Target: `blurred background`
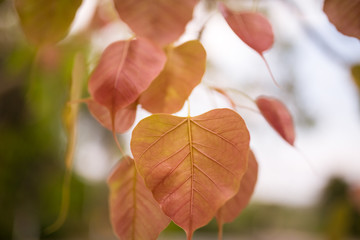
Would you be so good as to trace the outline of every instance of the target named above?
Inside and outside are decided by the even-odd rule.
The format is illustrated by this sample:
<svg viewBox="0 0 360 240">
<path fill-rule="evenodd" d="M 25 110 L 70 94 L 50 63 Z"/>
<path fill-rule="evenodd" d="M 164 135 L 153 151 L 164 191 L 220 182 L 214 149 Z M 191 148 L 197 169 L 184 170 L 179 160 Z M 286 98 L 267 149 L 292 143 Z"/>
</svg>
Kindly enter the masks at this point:
<svg viewBox="0 0 360 240">
<path fill-rule="evenodd" d="M 275 86 L 262 59 L 236 37 L 216 9 L 215 0 L 203 1 L 196 7 L 193 20 L 178 43 L 196 38 L 202 29 L 201 41 L 207 52 L 208 58 L 207 69 L 202 83 L 193 92 L 190 98 L 192 115 L 197 115 L 214 108 L 231 106 L 223 96 L 209 90 L 208 86 L 217 86 L 225 89 L 238 105 L 238 111 L 245 120 L 251 133 L 251 145 L 259 163 L 259 178 L 252 201 L 234 222 L 224 226 L 224 239 L 360 239 L 360 90 L 351 73 L 351 67 L 360 64 L 360 43 L 358 39 L 341 35 L 328 20 L 322 10 L 323 0 L 273 0 L 269 1 L 231 0 L 225 1 L 235 9 L 248 10 L 256 9 L 266 15 L 273 26 L 275 41 L 273 48 L 264 54 L 281 89 Z M 12 0 L 0 0 L 0 240 L 75 239 L 116 239 L 111 229 L 108 211 L 108 191 L 106 179 L 112 168 L 121 156 L 117 149 L 110 132 L 97 123 L 89 113 L 86 105 L 81 103 L 78 121 L 78 133 L 71 184 L 69 213 L 62 227 L 52 234 L 44 234 L 44 229 L 52 224 L 57 218 L 61 203 L 62 186 L 65 173 L 65 159 L 67 138 L 63 122 L 64 107 L 69 98 L 71 74 L 75 53 L 80 52 L 86 56 L 89 75 L 94 67 L 103 49 L 113 41 L 130 38 L 132 32 L 120 21 L 110 1 L 84 0 L 72 25 L 69 35 L 55 46 L 43 48 L 39 51 L 26 41 Z M 297 137 L 294 148 L 284 142 L 255 110 L 256 106 L 245 97 L 243 92 L 254 99 L 260 95 L 274 96 L 285 103 L 294 117 Z M 194 239 L 217 239 L 217 223 L 213 222 L 195 232 Z M 160 239 L 185 239 L 185 233 L 172 222 L 161 235 Z M 125 134 L 119 137 L 130 155 L 129 144 L 131 129 Z M 150 114 L 138 107 L 137 121 Z M 82 98 L 89 97 L 85 82 Z M 176 115 L 187 116 L 186 109 Z"/>
</svg>

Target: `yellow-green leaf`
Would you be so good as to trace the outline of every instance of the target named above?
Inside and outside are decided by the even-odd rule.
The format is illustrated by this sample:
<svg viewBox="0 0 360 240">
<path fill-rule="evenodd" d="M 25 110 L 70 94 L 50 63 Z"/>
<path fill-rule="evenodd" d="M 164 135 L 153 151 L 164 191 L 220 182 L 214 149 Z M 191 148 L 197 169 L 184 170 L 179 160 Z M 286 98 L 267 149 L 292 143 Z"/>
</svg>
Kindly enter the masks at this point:
<svg viewBox="0 0 360 240">
<path fill-rule="evenodd" d="M 15 6 L 18 13 L 22 28 L 26 36 L 30 42 L 38 46 L 50 43 L 56 43 L 66 36 L 77 11 L 83 0 L 15 0 Z"/>
</svg>

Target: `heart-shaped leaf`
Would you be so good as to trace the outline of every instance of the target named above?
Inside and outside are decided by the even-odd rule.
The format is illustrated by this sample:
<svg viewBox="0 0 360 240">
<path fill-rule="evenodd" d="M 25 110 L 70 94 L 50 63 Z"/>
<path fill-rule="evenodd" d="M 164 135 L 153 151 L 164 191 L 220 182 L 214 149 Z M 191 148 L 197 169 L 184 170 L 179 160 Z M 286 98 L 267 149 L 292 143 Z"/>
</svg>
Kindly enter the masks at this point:
<svg viewBox="0 0 360 240">
<path fill-rule="evenodd" d="M 139 101 L 143 108 L 152 113 L 174 113 L 178 111 L 183 107 L 184 103 L 189 96 L 194 87 L 200 83 L 205 70 L 206 60 L 206 54 L 205 50 L 199 41 L 194 40 L 185 43 L 175 48 L 169 48 L 167 52 L 167 61 L 164 68 L 160 74 L 152 83 L 148 89 L 142 93 Z"/>
<path fill-rule="evenodd" d="M 123 133 L 129 129 L 133 124 L 136 118 L 137 102 L 135 102 L 122 109 L 118 109 L 115 113 L 114 120 L 114 131 L 117 133 Z M 93 100 L 89 100 L 87 103 L 89 109 L 91 113 L 98 122 L 103 126 L 111 131 L 113 130 L 111 113 L 108 108 L 98 103 Z"/>
<path fill-rule="evenodd" d="M 281 137 L 291 145 L 294 145 L 295 138 L 295 134 L 293 121 L 290 113 L 284 104 L 280 101 L 274 98 L 263 96 L 261 96 L 256 99 L 256 103 L 261 113 L 269 124 L 279 133 Z"/>
<path fill-rule="evenodd" d="M 132 135 L 131 148 L 137 168 L 156 199 L 160 204 L 164 213 L 170 217 L 174 222 L 185 230 L 189 239 L 191 239 L 193 232 L 198 228 L 207 224 L 214 216 L 217 210 L 229 199 L 235 195 L 239 187 L 240 181 L 247 167 L 250 137 L 244 121 L 237 113 L 229 109 L 216 109 L 199 116 L 186 118 L 163 114 L 156 114 L 142 120 L 135 128 Z"/>
<path fill-rule="evenodd" d="M 137 40 L 119 41 L 114 43 L 107 47 L 101 57 L 97 66 L 93 72 L 89 81 L 89 90 L 95 102 L 102 105 L 107 108 L 110 114 L 111 123 L 116 128 L 115 123 L 118 122 L 117 117 L 117 112 L 131 105 L 139 96 L 151 83 L 161 71 L 164 66 L 166 59 L 165 53 L 159 48 L 147 40 L 143 39 L 135 39 Z M 99 116 L 104 114 L 103 110 L 101 115 L 99 109 L 92 106 L 93 112 L 99 120 L 103 118 Z M 118 130 L 126 129 L 118 126 Z M 104 123 L 104 120 L 99 122 Z"/>
<path fill-rule="evenodd" d="M 175 41 L 182 35 L 185 30 L 186 25 L 192 18 L 193 10 L 198 1 L 198 0 L 165 1 L 163 0 L 114 0 L 116 9 L 121 19 L 134 31 L 137 36 L 147 38 L 160 45 L 166 45 Z"/>
<path fill-rule="evenodd" d="M 135 101 L 139 96 L 151 83 L 162 70 L 166 60 L 166 56 L 164 52 L 147 40 L 143 39 L 134 39 L 136 40 L 120 41 L 116 42 L 107 47 L 103 53 L 97 66 L 93 72 L 89 81 L 89 90 L 94 100 L 99 103 L 111 109 L 119 109 L 125 107 Z"/>
<path fill-rule="evenodd" d="M 258 164 L 256 160 L 255 156 L 252 151 L 249 152 L 248 167 L 246 172 L 241 181 L 239 190 L 237 194 L 232 198 L 225 203 L 225 205 L 220 208 L 215 216 L 221 229 L 223 223 L 228 223 L 234 221 L 235 219 L 240 213 L 248 204 L 253 193 L 257 181 L 258 171 Z"/>
<path fill-rule="evenodd" d="M 218 7 L 228 24 L 236 35 L 245 43 L 250 47 L 262 55 L 264 51 L 270 49 L 273 44 L 274 40 L 274 36 L 271 25 L 265 17 L 259 13 L 253 12 L 235 12 L 226 7 L 223 3 L 219 3 Z"/>
<path fill-rule="evenodd" d="M 109 178 L 108 183 L 110 190 L 110 215 L 112 226 L 119 239 L 126 240 L 144 239 L 155 240 L 163 229 L 170 223 L 170 219 L 162 212 L 159 205 L 154 199 L 150 190 L 146 186 L 142 177 L 138 174 L 133 161 L 130 157 L 124 157 Z"/>
<path fill-rule="evenodd" d="M 47 43 L 55 43 L 62 39 L 67 35 L 69 28 L 82 1 L 83 0 L 63 0 L 59 1 L 39 0 L 15 0 L 15 6 L 18 13 L 21 25 L 24 32 L 29 41 L 36 45 L 43 45 Z"/>
<path fill-rule="evenodd" d="M 330 21 L 330 22 L 334 24 L 338 31 L 346 35 L 358 38 L 360 39 L 360 0 L 325 0 L 323 9 Z"/>
</svg>

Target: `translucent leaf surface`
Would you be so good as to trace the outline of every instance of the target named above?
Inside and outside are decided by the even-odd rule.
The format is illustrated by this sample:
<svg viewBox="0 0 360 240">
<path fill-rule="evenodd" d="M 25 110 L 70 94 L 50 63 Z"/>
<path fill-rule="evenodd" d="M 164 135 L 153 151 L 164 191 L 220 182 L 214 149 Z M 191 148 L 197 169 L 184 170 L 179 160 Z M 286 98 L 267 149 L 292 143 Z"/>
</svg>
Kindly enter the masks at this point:
<svg viewBox="0 0 360 240">
<path fill-rule="evenodd" d="M 135 240 L 142 239 L 155 240 L 163 229 L 170 223 L 170 219 L 162 212 L 159 205 L 154 199 L 150 190 L 146 186 L 141 176 L 137 172 L 133 160 L 129 157 L 124 157 L 109 178 L 108 183 L 110 190 L 110 216 L 112 226 L 117 236 L 122 240 Z"/>
<path fill-rule="evenodd" d="M 254 155 L 252 151 L 250 151 L 249 154 L 248 164 L 248 168 L 244 176 L 241 181 L 239 190 L 237 194 L 232 198 L 226 202 L 224 206 L 219 209 L 216 215 L 216 218 L 219 224 L 219 225 L 225 223 L 232 222 L 248 204 L 252 195 L 257 181 L 258 171 L 258 164 Z"/>
<path fill-rule="evenodd" d="M 325 0 L 323 9 L 329 18 L 330 22 L 334 24 L 338 31 L 346 35 L 355 37 L 360 39 L 360 0 Z"/>
<path fill-rule="evenodd" d="M 135 39 L 137 40 L 119 41 L 114 43 L 107 47 L 103 53 L 97 66 L 93 72 L 89 81 L 89 90 L 94 100 L 110 109 L 116 110 L 127 106 L 136 100 L 139 96 L 150 84 L 162 70 L 166 60 L 166 56 L 164 52 L 150 42 L 144 39 Z"/>
<path fill-rule="evenodd" d="M 118 109 L 115 113 L 114 120 L 114 127 L 115 132 L 119 133 L 123 133 L 129 129 L 133 124 L 136 118 L 137 102 L 135 102 L 122 109 Z M 113 130 L 112 123 L 111 113 L 108 108 L 92 100 L 87 102 L 89 110 L 94 117 L 101 125 L 110 130 Z"/>
<path fill-rule="evenodd" d="M 193 10 L 198 1 L 199 0 L 183 0 L 179 1 L 155 0 L 114 0 L 115 6 L 120 17 L 136 34 L 138 36 L 147 38 L 155 42 L 160 45 L 165 45 L 173 42 L 181 36 L 185 30 L 186 25 L 192 18 Z"/>
<path fill-rule="evenodd" d="M 175 48 L 168 49 L 167 54 L 167 61 L 163 70 L 158 77 L 154 80 L 150 86 L 141 96 L 139 100 L 144 109 L 152 113 L 174 113 L 178 111 L 183 107 L 184 103 L 189 96 L 194 87 L 200 83 L 205 70 L 206 62 L 206 54 L 205 50 L 199 41 L 195 40 L 185 43 Z"/>
<path fill-rule="evenodd" d="M 37 45 L 43 45 L 47 43 L 54 43 L 64 38 L 67 34 L 71 24 L 75 16 L 77 10 L 81 4 L 83 0 L 63 0 L 59 1 L 39 0 L 15 0 L 15 6 L 18 13 L 21 25 L 24 32 L 29 41 Z"/>
<path fill-rule="evenodd" d="M 284 104 L 280 101 L 274 98 L 263 96 L 261 96 L 256 99 L 256 103 L 261 113 L 269 124 L 279 133 L 281 137 L 291 145 L 294 145 L 295 138 L 295 134 L 293 122 L 292 118 L 290 113 Z"/>
<path fill-rule="evenodd" d="M 264 16 L 259 13 L 255 12 L 235 12 L 226 7 L 223 3 L 219 3 L 219 9 L 222 14 L 231 28 L 238 37 L 245 43 L 250 47 L 256 51 L 261 55 L 265 51 L 271 48 L 274 41 L 274 37 L 271 24 L 269 22 Z"/>
<path fill-rule="evenodd" d="M 189 239 L 191 239 L 193 232 L 198 228 L 205 225 L 214 217 L 216 212 L 225 202 L 236 194 L 242 177 L 247 168 L 247 163 L 249 148 L 249 134 L 243 119 L 234 111 L 227 109 L 216 109 L 196 117 L 190 117 L 186 118 L 163 114 L 156 114 L 142 120 L 134 129 L 131 142 L 131 148 L 137 168 L 156 199 L 160 204 L 165 214 L 169 216 L 174 222 L 185 230 Z"/>
</svg>

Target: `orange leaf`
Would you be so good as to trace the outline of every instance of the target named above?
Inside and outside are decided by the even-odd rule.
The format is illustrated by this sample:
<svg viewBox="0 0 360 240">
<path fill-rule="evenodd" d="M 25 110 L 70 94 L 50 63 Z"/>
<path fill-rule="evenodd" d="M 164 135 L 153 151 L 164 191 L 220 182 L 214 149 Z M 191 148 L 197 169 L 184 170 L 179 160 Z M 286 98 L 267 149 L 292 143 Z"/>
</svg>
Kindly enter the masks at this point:
<svg viewBox="0 0 360 240">
<path fill-rule="evenodd" d="M 89 90 L 94 100 L 99 103 L 115 111 L 128 105 L 136 100 L 139 96 L 151 83 L 161 71 L 166 61 L 166 57 L 163 51 L 145 39 L 134 39 L 136 40 L 121 41 L 115 42 L 105 49 L 97 66 L 93 72 L 89 82 Z"/>
<path fill-rule="evenodd" d="M 334 24 L 338 31 L 346 35 L 358 38 L 360 39 L 360 0 L 325 0 L 323 9 L 330 21 L 330 22 Z"/>
<path fill-rule="evenodd" d="M 227 8 L 223 3 L 219 3 L 219 9 L 222 14 L 229 25 L 236 35 L 245 43 L 250 47 L 256 51 L 261 55 L 265 51 L 271 48 L 274 41 L 274 37 L 271 24 L 269 22 L 264 16 L 259 13 L 253 12 L 234 12 Z"/>
<path fill-rule="evenodd" d="M 45 44 L 58 42 L 66 36 L 77 11 L 83 0 L 63 0 L 59 1 L 39 0 L 15 0 L 15 6 L 18 13 L 21 26 L 27 38 L 33 43 L 39 46 Z"/>
<path fill-rule="evenodd" d="M 250 151 L 249 154 L 248 164 L 248 168 L 246 172 L 241 181 L 239 190 L 237 194 L 232 198 L 226 202 L 224 206 L 219 209 L 216 215 L 216 218 L 219 224 L 219 225 L 225 223 L 231 222 L 235 220 L 235 219 L 240 213 L 247 205 L 252 195 L 257 181 L 258 171 L 258 164 L 254 155 L 252 151 Z"/>
<path fill-rule="evenodd" d="M 179 117 L 163 114 L 156 114 L 142 120 L 135 128 L 132 135 L 131 148 L 137 168 L 156 199 L 160 204 L 165 214 L 169 216 L 174 222 L 185 230 L 189 239 L 191 239 L 193 232 L 198 228 L 207 224 L 214 216 L 217 210 L 229 199 L 235 195 L 239 187 L 240 181 L 247 168 L 247 163 L 250 137 L 244 121 L 237 113 L 229 109 L 216 109 L 196 117 Z"/>
<path fill-rule="evenodd" d="M 193 10 L 198 1 L 198 0 L 165 1 L 163 0 L 114 0 L 115 6 L 120 17 L 136 34 L 138 36 L 147 38 L 160 45 L 166 45 L 175 41 L 182 35 L 185 30 L 186 25 L 192 18 Z"/>
<path fill-rule="evenodd" d="M 115 132 L 119 133 L 123 133 L 129 129 L 135 121 L 137 106 L 137 102 L 135 102 L 122 109 L 117 110 L 114 115 L 114 122 Z M 98 122 L 103 126 L 111 131 L 112 129 L 113 131 L 111 113 L 108 108 L 90 99 L 87 103 L 89 109 L 91 113 Z"/>
<path fill-rule="evenodd" d="M 205 50 L 199 41 L 195 40 L 185 43 L 175 48 L 169 49 L 167 53 L 168 58 L 164 68 L 160 75 L 155 79 L 147 90 L 143 92 L 139 100 L 143 107 L 143 108 L 152 113 L 173 113 L 178 111 L 183 107 L 184 103 L 189 96 L 194 87 L 200 83 L 205 70 L 206 60 L 206 54 Z"/>
<path fill-rule="evenodd" d="M 118 237 L 125 240 L 132 239 L 144 239 L 155 240 L 163 229 L 170 223 L 170 219 L 162 212 L 158 204 L 153 197 L 150 190 L 146 186 L 143 179 L 137 172 L 133 161 L 134 160 L 127 156 L 122 159 L 122 160 L 110 177 L 108 183 L 110 190 L 110 217 L 113 229 Z"/>
<path fill-rule="evenodd" d="M 281 137 L 291 145 L 294 145 L 295 138 L 295 134 L 293 122 L 292 118 L 290 113 L 284 104 L 278 100 L 273 98 L 264 96 L 261 96 L 256 99 L 256 103 L 261 113 L 269 124 L 279 133 Z"/>
</svg>

